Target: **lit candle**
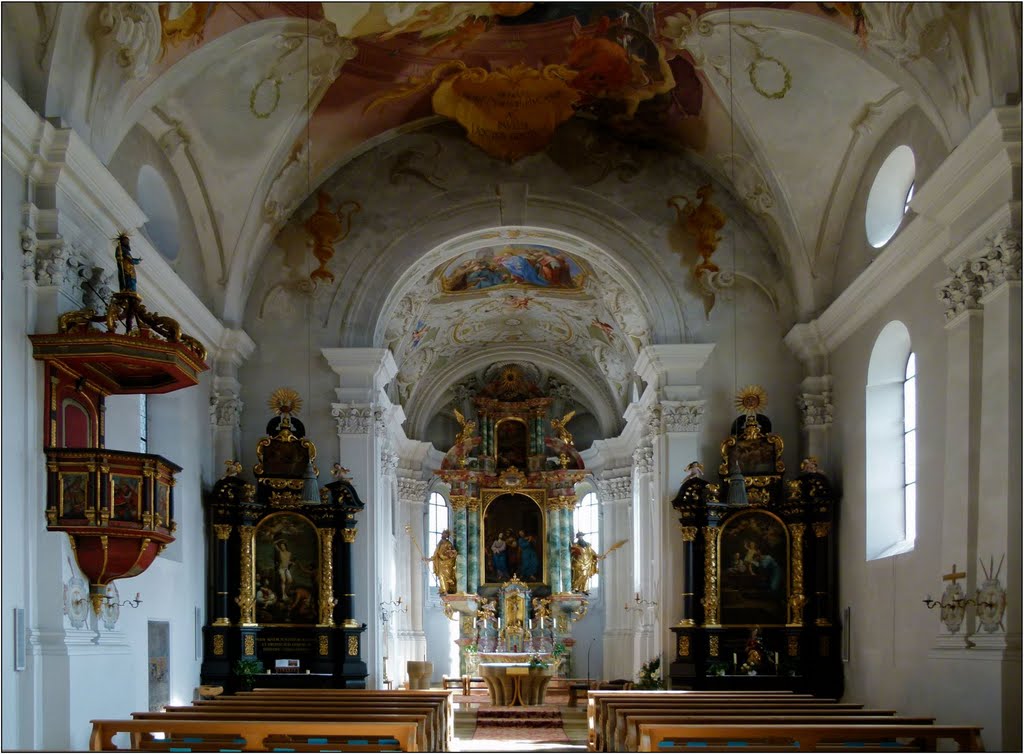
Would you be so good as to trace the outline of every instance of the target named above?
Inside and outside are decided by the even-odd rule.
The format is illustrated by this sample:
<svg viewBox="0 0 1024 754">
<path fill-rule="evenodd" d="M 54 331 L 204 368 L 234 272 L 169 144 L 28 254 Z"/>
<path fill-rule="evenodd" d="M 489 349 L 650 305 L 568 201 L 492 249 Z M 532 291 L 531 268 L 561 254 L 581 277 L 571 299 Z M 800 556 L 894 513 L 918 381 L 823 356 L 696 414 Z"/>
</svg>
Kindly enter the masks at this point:
<svg viewBox="0 0 1024 754">
<path fill-rule="evenodd" d="M 734 667 L 737 666 L 737 655 L 734 651 L 733 656 L 733 661 Z"/>
</svg>

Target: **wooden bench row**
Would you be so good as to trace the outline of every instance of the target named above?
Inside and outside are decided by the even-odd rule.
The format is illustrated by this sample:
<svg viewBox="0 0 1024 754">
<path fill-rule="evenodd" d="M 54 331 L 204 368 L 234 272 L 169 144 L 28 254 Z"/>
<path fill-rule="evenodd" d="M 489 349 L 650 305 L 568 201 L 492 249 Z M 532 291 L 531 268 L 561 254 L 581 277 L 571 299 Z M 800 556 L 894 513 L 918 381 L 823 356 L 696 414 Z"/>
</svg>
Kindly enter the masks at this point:
<svg viewBox="0 0 1024 754">
<path fill-rule="evenodd" d="M 866 749 L 890 751 L 937 751 L 939 741 L 950 740 L 955 743 L 958 751 L 983 752 L 979 726 L 885 724 L 864 726 L 836 723 L 821 725 L 801 725 L 781 722 L 771 725 L 697 724 L 641 725 L 641 752 L 686 750 L 695 743 L 699 743 L 699 752 L 726 751 L 735 752 L 738 744 L 749 746 L 760 752 L 779 751 L 862 751 Z"/>
<path fill-rule="evenodd" d="M 94 720 L 90 748 L 97 751 L 116 749 L 113 738 L 119 733 L 128 733 L 132 750 L 218 751 L 227 750 L 265 751 L 277 749 L 300 751 L 449 751 L 454 725 L 451 692 L 338 690 L 262 690 L 197 702 L 190 706 L 169 707 L 163 712 L 136 712 L 131 720 Z"/>
<path fill-rule="evenodd" d="M 929 717 L 896 717 L 894 711 L 864 709 L 862 705 L 823 700 L 787 692 L 715 692 L 693 691 L 663 692 L 608 691 L 590 693 L 588 701 L 588 743 L 590 751 L 667 751 L 697 746 L 703 751 L 716 750 L 736 751 L 736 746 L 751 746 L 758 750 L 849 750 L 849 746 L 908 750 L 934 749 L 938 741 L 948 739 L 965 751 L 981 751 L 980 727 L 974 726 L 936 726 Z"/>
</svg>

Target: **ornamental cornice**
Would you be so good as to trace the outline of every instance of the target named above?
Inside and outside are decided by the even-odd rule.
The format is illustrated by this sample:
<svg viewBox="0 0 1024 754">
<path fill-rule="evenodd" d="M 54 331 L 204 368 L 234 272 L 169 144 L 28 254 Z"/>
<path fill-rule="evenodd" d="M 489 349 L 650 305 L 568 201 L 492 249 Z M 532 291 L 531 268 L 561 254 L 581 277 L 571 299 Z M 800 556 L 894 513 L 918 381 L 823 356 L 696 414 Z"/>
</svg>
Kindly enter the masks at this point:
<svg viewBox="0 0 1024 754">
<path fill-rule="evenodd" d="M 332 416 L 336 421 L 339 435 L 352 434 L 368 434 L 372 425 L 381 421 L 383 412 L 375 404 L 332 404 Z"/>
<path fill-rule="evenodd" d="M 1020 239 L 1020 234 L 1010 229 L 1004 229 L 993 237 L 988 239 L 982 251 L 970 260 L 970 268 L 981 290 L 982 296 L 987 295 L 1006 282 L 1021 280 L 1022 257 Z"/>
<path fill-rule="evenodd" d="M 648 445 L 642 445 L 634 450 L 633 455 L 633 469 L 635 473 L 648 473 L 653 470 L 654 458 L 654 452 L 652 447 Z"/>
<path fill-rule="evenodd" d="M 797 405 L 801 413 L 801 422 L 803 427 L 824 426 L 831 426 L 833 419 L 833 407 L 831 390 L 820 393 L 802 393 L 796 398 Z"/>
<path fill-rule="evenodd" d="M 380 457 L 381 469 L 382 473 L 386 475 L 393 474 L 397 469 L 400 458 L 399 454 L 392 449 L 389 444 L 385 444 L 381 449 Z"/>
<path fill-rule="evenodd" d="M 241 416 L 245 404 L 234 392 L 213 392 L 210 398 L 209 412 L 211 425 L 215 428 L 222 427 L 239 428 Z"/>
<path fill-rule="evenodd" d="M 418 480 L 398 475 L 397 480 L 399 498 L 404 502 L 415 503 L 423 503 L 426 497 L 428 482 L 424 480 Z"/>
<path fill-rule="evenodd" d="M 607 502 L 630 499 L 632 493 L 632 480 L 630 476 L 621 476 L 608 479 L 597 480 L 597 485 L 600 499 Z"/>
<path fill-rule="evenodd" d="M 668 401 L 662 401 L 660 405 L 661 429 L 666 432 L 701 432 L 706 400 L 680 402 Z"/>
<path fill-rule="evenodd" d="M 982 250 L 959 262 L 952 270 L 952 275 L 941 282 L 937 288 L 938 297 L 945 307 L 945 318 L 948 323 L 966 311 L 982 309 L 983 298 L 1005 283 L 1021 279 L 1021 257 L 1020 235 L 1011 229 L 1004 229 L 986 240 Z"/>
</svg>

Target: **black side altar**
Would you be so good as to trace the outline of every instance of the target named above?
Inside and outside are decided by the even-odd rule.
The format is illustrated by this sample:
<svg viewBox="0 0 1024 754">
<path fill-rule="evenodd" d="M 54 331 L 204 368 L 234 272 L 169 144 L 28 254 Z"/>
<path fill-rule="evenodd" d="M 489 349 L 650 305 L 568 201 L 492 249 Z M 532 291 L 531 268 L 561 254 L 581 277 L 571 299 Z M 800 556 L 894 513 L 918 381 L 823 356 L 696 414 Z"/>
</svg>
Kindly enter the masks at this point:
<svg viewBox="0 0 1024 754">
<path fill-rule="evenodd" d="M 357 535 L 356 515 L 365 508 L 352 484 L 343 477 L 317 490 L 316 450 L 299 421 L 284 411 L 269 423 L 266 436 L 257 445 L 258 461 L 254 468 L 255 485 L 240 478 L 241 464 L 229 460 L 227 474 L 215 484 L 207 506 L 210 576 L 208 613 L 213 619 L 204 628 L 204 653 L 201 674 L 202 684 L 223 685 L 229 693 L 246 685 L 236 674 L 238 660 L 259 660 L 270 673 L 253 676 L 252 686 L 364 688 L 368 669 L 361 656 L 364 625 L 355 622 L 353 608 L 352 547 Z M 277 668 L 277 660 L 289 660 L 288 667 Z"/>
<path fill-rule="evenodd" d="M 669 668 L 673 688 L 716 689 L 790 689 L 838 699 L 843 693 L 840 634 L 836 612 L 835 496 L 828 479 L 818 470 L 816 459 L 806 458 L 796 479 L 784 480 L 783 443 L 763 414 L 739 417 L 721 448 L 720 484 L 704 480 L 702 469 L 692 468 L 672 503 L 680 517 L 683 545 L 684 575 L 683 618 L 672 630 L 676 635 L 675 660 Z"/>
</svg>

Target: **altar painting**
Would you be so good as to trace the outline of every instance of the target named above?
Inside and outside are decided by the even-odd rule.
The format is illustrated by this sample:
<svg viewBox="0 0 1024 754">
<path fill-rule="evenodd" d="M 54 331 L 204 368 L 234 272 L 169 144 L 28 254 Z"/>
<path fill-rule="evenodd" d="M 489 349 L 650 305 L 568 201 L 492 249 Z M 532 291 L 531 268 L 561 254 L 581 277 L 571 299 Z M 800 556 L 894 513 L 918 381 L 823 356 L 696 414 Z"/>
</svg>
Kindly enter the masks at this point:
<svg viewBox="0 0 1024 754">
<path fill-rule="evenodd" d="M 507 493 L 494 498 L 484 509 L 481 549 L 485 582 L 491 584 L 501 584 L 515 576 L 525 583 L 538 583 L 544 581 L 545 565 L 545 537 L 543 512 L 541 506 L 531 497 L 518 493 Z"/>
<path fill-rule="evenodd" d="M 736 514 L 723 525 L 720 537 L 720 589 L 721 623 L 725 625 L 785 625 L 787 620 L 788 580 L 788 532 L 780 519 L 766 511 L 750 511 Z"/>
<path fill-rule="evenodd" d="M 259 523 L 255 538 L 255 605 L 257 622 L 267 624 L 301 625 L 317 623 L 319 614 L 318 603 L 319 561 L 319 535 L 312 523 L 302 515 L 285 512 L 269 516 Z"/>
<path fill-rule="evenodd" d="M 502 419 L 495 426 L 496 439 L 495 446 L 496 465 L 499 470 L 514 467 L 524 471 L 527 467 L 529 451 L 528 427 L 524 421 L 516 418 Z"/>
<path fill-rule="evenodd" d="M 443 267 L 440 273 L 442 288 L 446 293 L 453 293 L 512 286 L 569 291 L 582 290 L 586 275 L 580 263 L 563 251 L 547 246 L 532 244 L 516 244 L 486 247 L 462 254 Z"/>
</svg>

